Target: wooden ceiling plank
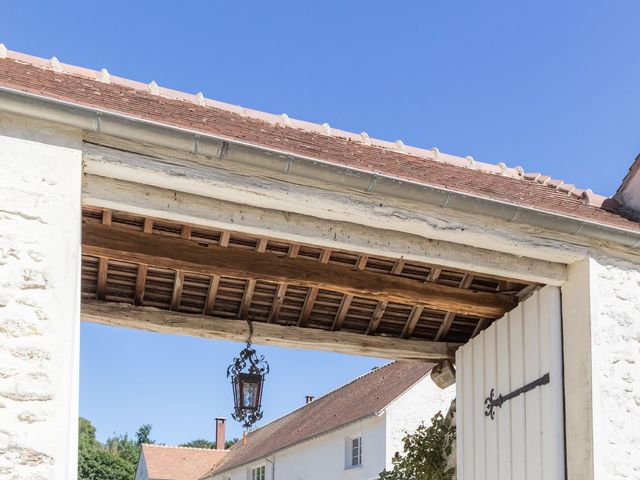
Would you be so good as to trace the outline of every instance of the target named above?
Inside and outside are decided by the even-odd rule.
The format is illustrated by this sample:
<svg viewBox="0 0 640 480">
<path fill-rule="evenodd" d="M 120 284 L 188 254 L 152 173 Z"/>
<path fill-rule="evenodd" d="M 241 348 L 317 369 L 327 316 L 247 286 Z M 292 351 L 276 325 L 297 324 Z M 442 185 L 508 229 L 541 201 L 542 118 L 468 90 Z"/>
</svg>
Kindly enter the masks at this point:
<svg viewBox="0 0 640 480">
<path fill-rule="evenodd" d="M 272 323 L 277 320 L 279 316 L 281 307 L 285 297 L 287 288 L 287 284 L 283 282 L 277 284 L 278 285 L 268 320 L 268 323 Z M 296 258 L 299 252 L 300 244 L 291 244 L 288 251 L 287 256 L 289 258 Z"/>
<path fill-rule="evenodd" d="M 406 339 L 411 337 L 420 318 L 424 309 L 424 307 L 420 305 L 413 306 L 413 308 L 402 331 L 401 337 Z"/>
<path fill-rule="evenodd" d="M 343 297 L 342 301 L 331 328 L 331 331 L 340 330 L 345 319 L 348 311 L 351 305 L 353 299 L 353 295 L 346 294 Z M 355 266 L 355 270 L 361 270 L 365 269 L 368 260 L 368 256 L 363 255 L 358 258 Z"/>
<path fill-rule="evenodd" d="M 300 316 L 298 320 L 298 327 L 303 326 L 307 323 L 314 305 L 318 293 L 319 287 L 311 287 L 308 292 Z M 323 264 L 327 264 L 330 258 L 331 254 L 331 249 L 323 249 L 320 255 L 319 259 L 319 263 Z"/>
<path fill-rule="evenodd" d="M 259 322 L 253 322 L 253 339 L 254 344 L 273 345 L 292 348 L 302 348 L 370 356 L 388 359 L 436 361 L 447 358 L 452 359 L 455 350 L 460 344 L 364 335 L 350 332 L 321 330 L 313 328 L 304 328 Z M 210 338 L 241 342 L 247 341 L 248 329 L 247 323 L 236 320 L 178 312 L 174 312 L 146 307 L 84 299 L 82 303 L 81 312 L 81 320 L 108 325 L 139 329 L 154 332 Z"/>
<path fill-rule="evenodd" d="M 498 293 L 472 291 L 429 282 L 421 283 L 411 279 L 364 270 L 357 272 L 343 266 L 292 258 L 287 258 L 233 248 L 226 248 L 157 235 L 150 235 L 135 231 L 86 222 L 83 227 L 83 253 L 87 255 L 103 256 L 133 263 L 145 263 L 164 268 L 177 269 L 207 275 L 217 274 L 242 279 L 254 278 L 277 283 L 281 282 L 308 288 L 321 288 L 355 296 L 369 297 L 404 304 L 420 304 L 430 309 L 444 311 L 455 311 L 461 314 L 497 318 L 516 306 L 517 300 L 511 295 Z"/>
</svg>

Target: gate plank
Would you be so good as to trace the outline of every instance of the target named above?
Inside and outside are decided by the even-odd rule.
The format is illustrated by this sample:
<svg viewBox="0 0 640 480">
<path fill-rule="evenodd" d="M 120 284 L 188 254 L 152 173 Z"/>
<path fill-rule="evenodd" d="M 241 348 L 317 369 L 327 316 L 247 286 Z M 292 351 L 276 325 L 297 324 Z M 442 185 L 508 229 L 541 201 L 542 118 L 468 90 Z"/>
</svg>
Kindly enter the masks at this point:
<svg viewBox="0 0 640 480">
<path fill-rule="evenodd" d="M 542 480 L 542 425 L 541 402 L 541 388 L 537 387 L 523 395 L 525 404 L 526 416 L 526 445 L 527 461 L 526 480 Z M 523 305 L 525 364 L 525 385 L 540 377 L 543 373 L 540 368 L 541 359 L 539 317 L 540 313 L 539 302 L 539 292 L 535 292 Z"/>
</svg>

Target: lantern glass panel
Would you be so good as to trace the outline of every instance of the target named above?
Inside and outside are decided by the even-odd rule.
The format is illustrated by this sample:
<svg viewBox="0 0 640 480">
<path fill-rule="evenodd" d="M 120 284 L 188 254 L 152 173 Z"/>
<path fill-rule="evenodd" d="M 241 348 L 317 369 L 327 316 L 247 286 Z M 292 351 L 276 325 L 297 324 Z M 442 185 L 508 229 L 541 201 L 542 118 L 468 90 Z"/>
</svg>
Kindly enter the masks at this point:
<svg viewBox="0 0 640 480">
<path fill-rule="evenodd" d="M 237 375 L 237 379 L 235 384 L 236 392 L 236 398 L 237 406 L 244 410 L 254 411 L 259 409 L 261 397 L 262 377 L 259 375 L 241 373 Z"/>
</svg>

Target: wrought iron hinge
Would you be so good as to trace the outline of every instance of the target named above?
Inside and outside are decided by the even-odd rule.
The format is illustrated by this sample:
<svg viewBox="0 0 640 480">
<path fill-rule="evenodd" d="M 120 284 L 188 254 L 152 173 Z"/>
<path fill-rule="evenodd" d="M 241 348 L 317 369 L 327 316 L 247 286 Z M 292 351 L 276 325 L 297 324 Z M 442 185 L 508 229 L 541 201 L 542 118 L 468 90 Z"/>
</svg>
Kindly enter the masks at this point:
<svg viewBox="0 0 640 480">
<path fill-rule="evenodd" d="M 485 416 L 489 416 L 493 420 L 495 417 L 495 407 L 501 408 L 504 402 L 510 400 L 539 386 L 545 385 L 550 382 L 550 375 L 548 373 L 534 381 L 504 396 L 501 394 L 496 398 L 494 398 L 494 389 L 492 388 L 489 395 L 485 400 Z"/>
</svg>

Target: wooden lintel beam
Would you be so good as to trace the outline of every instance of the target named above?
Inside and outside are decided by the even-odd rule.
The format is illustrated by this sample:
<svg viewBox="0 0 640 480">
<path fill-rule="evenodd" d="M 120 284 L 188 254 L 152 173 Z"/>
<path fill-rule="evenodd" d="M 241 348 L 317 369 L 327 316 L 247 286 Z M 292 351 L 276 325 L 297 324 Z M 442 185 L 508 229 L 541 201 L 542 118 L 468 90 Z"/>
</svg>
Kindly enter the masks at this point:
<svg viewBox="0 0 640 480">
<path fill-rule="evenodd" d="M 232 248 L 223 248 L 213 245 L 160 235 L 151 235 L 136 231 L 87 222 L 83 227 L 83 254 L 103 257 L 208 275 L 215 274 L 245 279 L 255 278 L 276 283 L 288 283 L 310 288 L 314 287 L 337 291 L 341 293 L 405 304 L 419 304 L 432 310 L 453 311 L 467 315 L 497 318 L 517 306 L 517 300 L 512 296 L 500 293 L 471 291 L 440 284 L 417 282 L 411 279 L 368 271 L 354 271 L 347 267 L 248 251 Z"/>
<path fill-rule="evenodd" d="M 452 357 L 459 344 L 363 335 L 356 333 L 340 331 L 331 332 L 317 329 L 273 324 L 262 322 L 253 322 L 253 340 L 255 344 L 275 345 L 283 347 L 311 349 L 392 359 L 435 361 Z M 200 315 L 175 312 L 147 307 L 140 307 L 129 304 L 115 303 L 84 299 L 82 303 L 81 312 L 82 320 L 108 325 L 138 329 L 162 333 L 193 336 L 241 342 L 245 342 L 248 334 L 248 327 L 245 322 Z"/>
</svg>

